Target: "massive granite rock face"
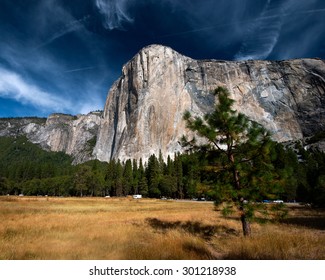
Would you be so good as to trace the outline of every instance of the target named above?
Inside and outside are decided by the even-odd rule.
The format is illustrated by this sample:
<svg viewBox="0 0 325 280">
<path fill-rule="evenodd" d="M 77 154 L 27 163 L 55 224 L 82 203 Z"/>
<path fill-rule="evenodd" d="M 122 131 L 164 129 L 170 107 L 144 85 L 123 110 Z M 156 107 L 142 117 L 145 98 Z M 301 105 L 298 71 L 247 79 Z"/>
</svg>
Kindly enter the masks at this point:
<svg viewBox="0 0 325 280">
<path fill-rule="evenodd" d="M 79 163 L 94 159 L 92 154 L 96 141 L 101 117 L 101 113 L 92 112 L 86 115 L 82 115 L 74 116 L 62 114 L 52 114 L 47 119 L 33 118 L 20 118 L 0 119 L 0 136 L 8 136 L 15 137 L 21 135 L 25 135 L 32 143 L 39 144 L 43 149 L 51 151 L 61 151 L 73 156 L 74 159 L 74 163 Z"/>
<path fill-rule="evenodd" d="M 158 153 L 160 149 L 165 158 L 183 149 L 179 144 L 179 140 L 183 134 L 187 133 L 182 117 L 185 110 L 190 110 L 193 114 L 202 115 L 213 109 L 214 99 L 210 92 L 220 85 L 228 88 L 236 102 L 234 108 L 263 125 L 273 133 L 273 138 L 278 141 L 296 140 L 325 130 L 325 62 L 318 59 L 301 59 L 286 61 L 239 61 L 235 62 L 211 60 L 195 60 L 180 54 L 170 48 L 158 45 L 152 45 L 143 49 L 130 61 L 123 67 L 121 76 L 112 87 L 109 92 L 99 130 L 96 146 L 93 155 L 101 161 L 108 161 L 113 158 L 118 158 L 122 160 L 141 157 L 145 160 L 153 153 Z"/>
<path fill-rule="evenodd" d="M 51 115 L 47 120 L 35 119 L 0 119 L 0 136 L 26 135 L 33 143 L 38 143 L 45 149 L 55 151 L 63 151 L 73 156 L 76 164 L 92 159 L 107 161 L 113 158 L 118 158 L 123 161 L 130 158 L 147 160 L 152 153 L 158 154 L 160 149 L 165 159 L 169 155 L 182 151 L 179 141 L 182 135 L 189 133 L 182 118 L 185 110 L 190 110 L 193 114 L 202 116 L 213 109 L 215 101 L 211 92 L 218 86 L 227 87 L 236 103 L 235 108 L 271 131 L 275 140 L 284 141 L 298 140 L 325 131 L 325 62 L 318 59 L 301 59 L 285 61 L 239 61 L 195 60 L 180 54 L 170 48 L 158 45 L 152 45 L 143 49 L 123 67 L 121 76 L 110 89 L 103 113 L 91 113 L 87 115 L 72 116 L 60 114 Z"/>
</svg>

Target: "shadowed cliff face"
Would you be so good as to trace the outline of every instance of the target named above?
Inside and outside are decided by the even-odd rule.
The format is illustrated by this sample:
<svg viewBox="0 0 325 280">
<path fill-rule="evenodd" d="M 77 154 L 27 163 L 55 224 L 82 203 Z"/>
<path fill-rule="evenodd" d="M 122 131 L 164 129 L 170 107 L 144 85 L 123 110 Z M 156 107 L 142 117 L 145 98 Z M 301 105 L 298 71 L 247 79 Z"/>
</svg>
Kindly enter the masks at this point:
<svg viewBox="0 0 325 280">
<path fill-rule="evenodd" d="M 213 109 L 214 99 L 210 92 L 220 85 L 228 88 L 236 102 L 234 108 L 263 125 L 273 133 L 273 138 L 278 141 L 295 140 L 325 130 L 325 61 L 314 59 L 306 59 L 275 62 L 267 61 L 242 61 L 234 62 L 210 60 L 198 61 L 181 55 L 169 48 L 157 45 L 153 45 L 143 49 L 129 62 L 122 68 L 122 75 L 111 88 L 108 95 L 94 153 L 95 157 L 106 162 L 112 158 L 119 158 L 123 160 L 129 158 L 141 158 L 146 159 L 153 153 L 158 154 L 160 149 L 165 157 L 182 150 L 178 142 L 182 135 L 187 133 L 182 117 L 185 110 L 190 110 L 193 114 L 202 115 Z"/>
</svg>

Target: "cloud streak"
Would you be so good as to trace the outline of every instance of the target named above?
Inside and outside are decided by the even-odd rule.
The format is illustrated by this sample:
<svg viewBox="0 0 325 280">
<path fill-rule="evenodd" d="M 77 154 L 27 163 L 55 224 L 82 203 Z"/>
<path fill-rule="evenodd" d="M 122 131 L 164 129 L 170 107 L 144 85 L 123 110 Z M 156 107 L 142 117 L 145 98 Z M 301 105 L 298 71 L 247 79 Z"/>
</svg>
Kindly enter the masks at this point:
<svg viewBox="0 0 325 280">
<path fill-rule="evenodd" d="M 298 23 L 296 20 L 294 31 L 299 32 L 299 26 L 303 27 L 303 23 L 306 16 L 317 14 L 325 13 L 325 8 L 312 9 L 308 8 L 311 5 L 316 2 L 315 0 L 298 2 L 293 0 L 284 0 L 279 2 L 268 0 L 259 16 L 255 19 L 249 21 L 248 27 L 243 31 L 246 33 L 241 44 L 239 51 L 234 56 L 234 60 L 266 59 L 270 56 L 277 45 L 281 43 L 280 36 L 290 37 L 289 33 L 284 31 L 288 26 L 292 25 L 291 18 L 299 18 Z M 244 24 L 246 23 L 240 20 L 237 25 Z M 304 44 L 308 44 L 311 42 L 304 42 Z M 276 56 L 281 57 L 281 53 Z M 286 53 L 290 52 L 288 49 Z"/>
<path fill-rule="evenodd" d="M 63 111 L 70 107 L 71 107 L 68 101 L 58 97 L 52 94 L 41 89 L 37 86 L 32 84 L 27 81 L 20 75 L 12 71 L 0 67 L 0 97 L 9 98 L 17 101 L 24 104 L 28 104 L 33 106 L 39 109 L 46 110 L 52 110 Z"/>
<path fill-rule="evenodd" d="M 124 29 L 124 24 L 127 23 L 132 23 L 133 21 L 132 17 L 128 14 L 128 9 L 129 1 L 127 0 L 96 0 L 95 3 L 100 13 L 104 17 L 104 21 L 103 24 L 105 28 L 111 30 L 115 29 L 122 30 Z"/>
<path fill-rule="evenodd" d="M 282 26 L 283 22 L 283 15 L 285 14 L 283 10 L 283 4 L 279 6 L 273 5 L 272 4 L 271 0 L 268 0 L 260 16 L 249 25 L 246 35 L 238 53 L 233 57 L 237 60 L 260 59 L 266 59 L 273 50 L 278 41 Z"/>
<path fill-rule="evenodd" d="M 49 113 L 54 112 L 66 112 L 76 114 L 86 114 L 94 110 L 102 109 L 103 100 L 97 95 L 93 93 L 98 91 L 96 84 L 91 85 L 87 84 L 85 89 L 86 97 L 81 96 L 78 98 L 73 96 L 72 100 L 67 96 L 59 96 L 52 92 L 46 91 L 29 81 L 23 78 L 23 76 L 13 71 L 0 67 L 0 97 L 3 98 L 14 100 L 19 103 L 33 106 L 37 111 Z"/>
<path fill-rule="evenodd" d="M 84 71 L 91 70 L 96 68 L 98 67 L 94 67 L 95 66 L 91 67 L 86 67 L 73 69 L 62 71 L 65 73 L 71 73 L 75 72 Z"/>
<path fill-rule="evenodd" d="M 56 32 L 52 35 L 51 35 L 49 39 L 48 39 L 43 43 L 36 48 L 40 48 L 50 44 L 56 40 L 70 33 L 81 29 L 84 27 L 84 23 L 91 17 L 88 15 L 78 20 L 74 20 L 65 25 L 64 27 Z"/>
</svg>

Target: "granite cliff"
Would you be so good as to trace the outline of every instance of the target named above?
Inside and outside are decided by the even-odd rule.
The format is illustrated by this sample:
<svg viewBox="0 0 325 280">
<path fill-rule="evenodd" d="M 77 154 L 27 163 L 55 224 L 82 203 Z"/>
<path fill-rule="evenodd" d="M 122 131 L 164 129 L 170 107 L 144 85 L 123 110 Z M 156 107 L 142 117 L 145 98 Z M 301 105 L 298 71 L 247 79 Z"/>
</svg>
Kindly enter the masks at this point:
<svg viewBox="0 0 325 280">
<path fill-rule="evenodd" d="M 113 158 L 125 159 L 132 158 L 145 160 L 153 153 L 158 153 L 160 149 L 164 157 L 183 150 L 178 141 L 187 132 L 182 117 L 185 110 L 190 110 L 193 114 L 202 115 L 213 109 L 214 99 L 210 92 L 218 86 L 225 86 L 231 93 L 231 97 L 236 101 L 235 108 L 271 131 L 275 140 L 282 142 L 303 139 L 325 130 L 325 61 L 318 59 L 300 59 L 285 61 L 235 61 L 195 60 L 180 54 L 170 48 L 158 45 L 152 45 L 143 49 L 123 66 L 121 77 L 114 83 L 109 92 L 103 113 L 91 113 L 87 115 L 71 116 L 59 114 L 52 115 L 46 120 L 21 119 L 19 124 L 0 119 L 0 136 L 13 136 L 17 133 L 26 135 L 32 142 L 40 144 L 45 150 L 62 151 L 74 156 L 76 164 L 94 158 L 107 162 Z"/>
<path fill-rule="evenodd" d="M 21 135 L 25 135 L 32 143 L 39 144 L 43 149 L 53 151 L 62 151 L 74 157 L 74 163 L 79 163 L 94 159 L 92 153 L 96 142 L 101 113 L 94 112 L 86 115 L 82 115 L 74 116 L 62 114 L 52 114 L 47 119 L 35 118 L 14 118 L 0 119 L 0 136 L 6 136 L 13 137 Z"/>
<path fill-rule="evenodd" d="M 105 161 L 115 158 L 125 159 L 130 158 L 142 158 L 146 159 L 153 153 L 158 153 L 160 149 L 164 156 L 183 150 L 178 142 L 180 138 L 186 131 L 182 116 L 185 110 L 190 110 L 193 114 L 202 115 L 213 108 L 214 98 L 209 93 L 219 85 L 228 88 L 236 102 L 235 106 L 237 110 L 263 125 L 273 133 L 273 138 L 281 142 L 301 139 L 325 130 L 325 62 L 318 59 L 301 59 L 286 61 L 239 61 L 195 60 L 180 54 L 170 48 L 158 45 L 152 45 L 143 49 L 130 61 L 124 65 L 121 76 L 110 89 L 99 129 L 98 139 L 94 152 L 96 158 Z"/>
</svg>

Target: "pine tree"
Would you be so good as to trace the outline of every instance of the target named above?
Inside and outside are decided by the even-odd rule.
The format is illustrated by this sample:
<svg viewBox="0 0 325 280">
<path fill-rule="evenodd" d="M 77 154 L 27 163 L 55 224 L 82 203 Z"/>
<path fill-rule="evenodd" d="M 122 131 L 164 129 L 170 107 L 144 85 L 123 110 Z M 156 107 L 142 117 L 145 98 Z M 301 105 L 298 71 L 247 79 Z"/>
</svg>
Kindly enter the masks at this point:
<svg viewBox="0 0 325 280">
<path fill-rule="evenodd" d="M 141 157 L 139 161 L 138 176 L 138 182 L 139 180 L 138 187 L 138 194 L 140 194 L 144 196 L 144 197 L 148 196 L 148 184 L 146 176 L 144 167 L 142 162 L 142 158 Z"/>
<path fill-rule="evenodd" d="M 159 162 L 155 155 L 154 154 L 149 157 L 146 170 L 146 175 L 148 183 L 148 193 L 150 197 L 156 197 L 156 198 L 160 197 L 161 193 L 159 187 L 161 179 L 161 170 Z"/>
<path fill-rule="evenodd" d="M 274 149 L 275 153 L 272 162 L 279 177 L 278 178 L 279 186 L 283 191 L 283 199 L 287 201 L 294 201 L 297 196 L 297 187 L 298 183 L 299 164 L 298 159 L 296 154 L 293 150 L 289 148 L 285 148 L 282 144 L 278 143 L 274 143 Z"/>
<path fill-rule="evenodd" d="M 169 155 L 168 154 L 167 161 L 167 163 L 165 165 L 163 177 L 163 179 L 161 183 L 161 187 L 163 190 L 163 195 L 169 197 L 177 198 L 178 197 L 177 190 L 177 181 L 176 176 L 174 160 L 173 162 Z"/>
<path fill-rule="evenodd" d="M 194 132 L 200 137 L 206 141 L 205 145 L 196 146 L 196 138 L 189 140 L 184 136 L 182 140 L 183 144 L 203 150 L 204 150 L 210 159 L 211 165 L 206 168 L 217 175 L 217 188 L 221 196 L 219 202 L 230 200 L 236 203 L 239 208 L 240 212 L 244 235 L 246 236 L 251 234 L 250 224 L 249 220 L 251 215 L 250 207 L 246 203 L 247 200 L 255 200 L 264 192 L 271 188 L 272 176 L 272 165 L 270 161 L 270 146 L 272 142 L 269 133 L 260 125 L 250 120 L 244 115 L 232 109 L 234 102 L 229 96 L 229 92 L 225 88 L 219 87 L 213 93 L 217 97 L 218 101 L 213 112 L 205 115 L 203 119 L 199 117 L 192 117 L 189 111 L 185 112 L 184 117 L 188 128 Z"/>
<path fill-rule="evenodd" d="M 166 164 L 165 164 L 161 149 L 159 151 L 158 163 L 159 167 L 159 174 L 162 174 L 160 175 L 164 174 L 164 172 L 166 168 Z"/>
<path fill-rule="evenodd" d="M 201 166 L 205 164 L 201 161 L 200 161 L 198 153 L 191 153 L 189 154 L 185 154 L 181 155 L 183 171 L 184 173 L 183 181 L 186 188 L 184 189 L 186 198 L 187 197 L 192 198 L 198 197 L 197 189 L 198 185 L 198 184 L 201 180 L 200 173 L 201 175 Z"/>
<path fill-rule="evenodd" d="M 114 187 L 114 179 L 115 169 L 116 163 L 114 158 L 113 160 L 109 161 L 107 168 L 107 171 L 105 177 L 105 196 L 108 195 L 112 195 L 116 193 Z"/>
<path fill-rule="evenodd" d="M 85 165 L 82 165 L 78 167 L 78 171 L 75 174 L 74 178 L 74 182 L 75 190 L 76 188 L 78 194 L 82 197 L 88 189 L 91 176 L 91 169 L 89 166 Z"/>
<path fill-rule="evenodd" d="M 9 180 L 7 178 L 3 177 L 0 174 L 0 194 L 3 195 L 8 194 L 9 192 Z"/>
<path fill-rule="evenodd" d="M 183 180 L 183 172 L 182 161 L 180 155 L 178 154 L 179 155 L 175 155 L 174 164 L 175 177 L 176 181 L 177 194 L 178 198 L 183 199 L 184 197 Z"/>
<path fill-rule="evenodd" d="M 133 179 L 133 185 L 131 191 L 132 194 L 137 194 L 139 193 L 138 189 L 139 181 L 139 174 L 138 169 L 137 160 L 133 159 L 132 166 L 132 170 L 133 176 L 132 181 Z"/>
<path fill-rule="evenodd" d="M 113 160 L 112 160 L 108 163 L 107 170 L 105 177 L 106 193 L 106 195 L 110 194 L 112 196 L 122 196 L 123 194 L 123 169 L 124 171 L 123 166 L 119 159 L 117 162 L 114 158 Z"/>
<path fill-rule="evenodd" d="M 120 160 L 118 160 L 115 166 L 114 175 L 114 186 L 116 194 L 116 196 L 122 196 L 123 194 L 123 166 Z"/>
<path fill-rule="evenodd" d="M 171 159 L 169 155 L 168 154 L 166 167 L 164 173 L 164 174 L 169 175 L 173 175 L 174 173 L 174 163 Z"/>
<path fill-rule="evenodd" d="M 131 189 L 133 186 L 133 176 L 132 163 L 130 159 L 128 159 L 125 164 L 124 166 L 123 177 L 123 193 L 125 196 L 130 194 L 131 193 Z"/>
</svg>

